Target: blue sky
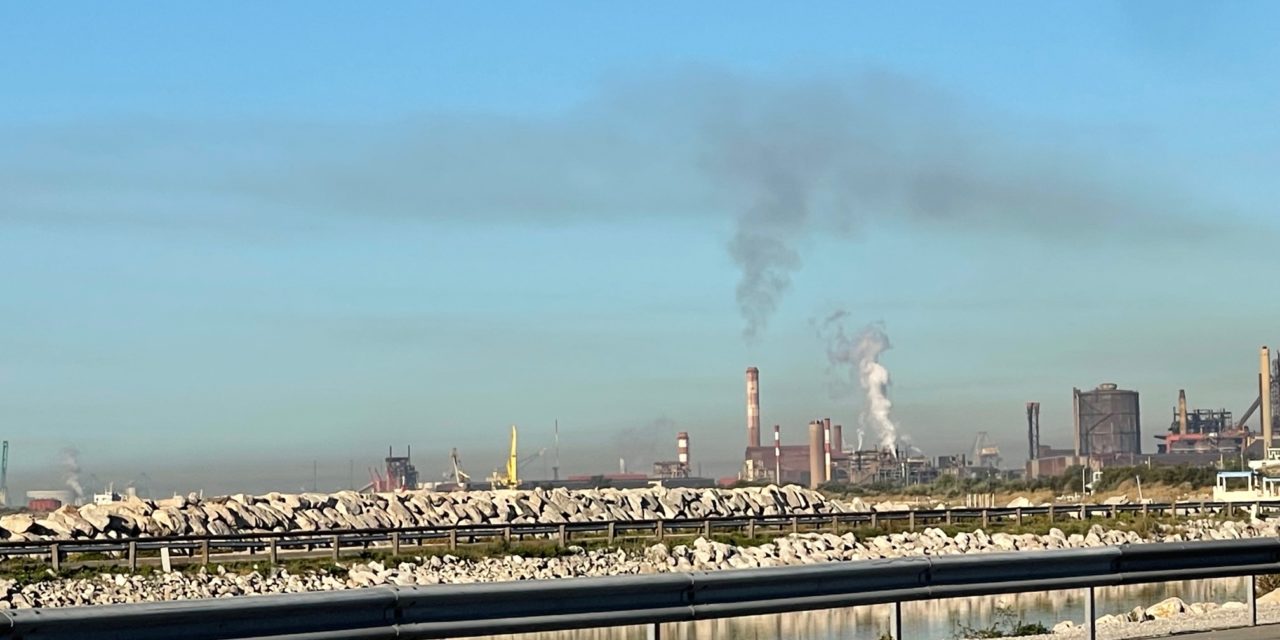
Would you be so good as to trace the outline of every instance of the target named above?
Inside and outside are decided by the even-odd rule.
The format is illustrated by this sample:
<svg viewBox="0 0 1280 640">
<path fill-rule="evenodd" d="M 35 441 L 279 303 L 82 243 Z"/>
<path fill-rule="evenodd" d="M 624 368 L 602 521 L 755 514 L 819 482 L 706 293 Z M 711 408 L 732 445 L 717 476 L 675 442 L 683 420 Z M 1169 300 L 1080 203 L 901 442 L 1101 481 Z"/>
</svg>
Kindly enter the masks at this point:
<svg viewBox="0 0 1280 640">
<path fill-rule="evenodd" d="M 19 488 L 58 483 L 58 450 L 76 446 L 86 473 L 122 483 L 146 472 L 158 491 L 292 489 L 310 481 L 312 460 L 320 461 L 322 487 L 346 485 L 350 460 L 360 478 L 390 444 L 412 444 L 425 477 L 441 474 L 455 445 L 476 474 L 500 463 L 506 424 L 520 423 L 529 450 L 549 444 L 552 421 L 560 419 L 565 470 L 578 473 L 666 457 L 675 431 L 687 430 L 706 474 L 731 474 L 742 448 L 743 368 L 761 367 L 764 421 L 794 435 L 813 416 L 856 424 L 860 400 L 831 392 L 832 374 L 811 320 L 844 308 L 855 325 L 882 320 L 895 346 L 886 355 L 900 428 L 932 455 L 962 451 L 985 429 L 1014 462 L 1022 457 L 1022 403 L 1043 401 L 1044 440 L 1067 445 L 1070 389 L 1110 381 L 1142 391 L 1146 433 L 1163 430 L 1178 387 L 1187 387 L 1192 404 L 1243 410 L 1251 400 L 1257 345 L 1275 341 L 1276 170 L 1280 163 L 1277 9 L 1269 3 L 899 3 L 878 5 L 733 3 L 381 4 L 373 8 L 333 3 L 95 4 L 0 6 L 0 324 L 0 404 Z M 754 339 L 742 337 L 750 317 L 734 294 L 753 265 L 790 282 L 770 294 Z M 733 253 L 744 232 L 748 243 L 776 237 L 791 261 Z"/>
</svg>

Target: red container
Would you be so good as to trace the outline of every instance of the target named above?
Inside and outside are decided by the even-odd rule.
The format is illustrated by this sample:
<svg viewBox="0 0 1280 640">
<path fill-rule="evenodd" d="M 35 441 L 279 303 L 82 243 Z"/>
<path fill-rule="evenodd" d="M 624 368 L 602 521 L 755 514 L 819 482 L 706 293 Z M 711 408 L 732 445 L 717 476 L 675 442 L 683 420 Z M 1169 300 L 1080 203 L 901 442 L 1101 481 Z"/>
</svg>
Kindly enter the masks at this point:
<svg viewBox="0 0 1280 640">
<path fill-rule="evenodd" d="M 54 511 L 62 506 L 62 501 L 51 498 L 30 499 L 27 506 L 29 511 L 40 513 L 46 513 Z"/>
</svg>

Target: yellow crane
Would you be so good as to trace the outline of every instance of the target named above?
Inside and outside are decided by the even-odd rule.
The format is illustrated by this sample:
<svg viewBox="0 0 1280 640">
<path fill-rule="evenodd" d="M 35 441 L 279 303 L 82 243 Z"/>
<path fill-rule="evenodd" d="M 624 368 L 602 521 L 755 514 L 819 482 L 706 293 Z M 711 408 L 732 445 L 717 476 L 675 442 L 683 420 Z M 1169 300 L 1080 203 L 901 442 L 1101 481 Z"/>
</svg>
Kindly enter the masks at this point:
<svg viewBox="0 0 1280 640">
<path fill-rule="evenodd" d="M 519 477 L 519 464 L 517 443 L 518 439 L 518 433 L 516 425 L 512 425 L 511 428 L 509 457 L 508 457 L 505 476 L 500 474 L 496 470 L 490 478 L 491 485 L 496 489 L 503 488 L 514 489 L 518 488 L 520 483 Z"/>
<path fill-rule="evenodd" d="M 509 455 L 507 460 L 505 474 L 496 471 L 490 476 L 489 480 L 493 489 L 518 489 L 521 483 L 519 476 L 520 469 L 535 459 L 542 457 L 548 451 L 545 447 L 521 460 L 518 456 L 518 431 L 516 426 L 512 425 L 511 430 Z"/>
</svg>

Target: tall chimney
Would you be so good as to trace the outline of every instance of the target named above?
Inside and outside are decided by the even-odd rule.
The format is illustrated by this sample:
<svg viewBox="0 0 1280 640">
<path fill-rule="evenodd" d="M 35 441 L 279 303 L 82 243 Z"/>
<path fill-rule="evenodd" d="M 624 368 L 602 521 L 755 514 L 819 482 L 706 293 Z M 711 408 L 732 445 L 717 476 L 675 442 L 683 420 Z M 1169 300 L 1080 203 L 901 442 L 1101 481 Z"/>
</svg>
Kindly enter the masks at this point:
<svg viewBox="0 0 1280 640">
<path fill-rule="evenodd" d="M 782 485 L 781 475 L 780 456 L 781 458 L 780 447 L 780 425 L 774 425 L 774 445 L 775 467 L 775 484 Z"/>
<path fill-rule="evenodd" d="M 832 443 L 831 420 L 827 417 L 823 422 L 824 450 L 824 477 L 825 481 L 830 482 L 832 478 L 832 452 L 831 447 Z"/>
<path fill-rule="evenodd" d="M 690 467 L 689 444 L 689 437 L 687 432 L 679 432 L 677 435 L 677 461 L 682 471 L 687 475 Z"/>
<path fill-rule="evenodd" d="M 1186 394 L 1185 390 L 1180 390 L 1178 400 L 1178 415 L 1179 435 L 1186 435 L 1188 432 L 1188 416 Z"/>
<path fill-rule="evenodd" d="M 1027 410 L 1028 429 L 1029 459 L 1037 459 L 1039 455 L 1039 416 L 1040 402 L 1029 402 L 1025 405 Z"/>
<path fill-rule="evenodd" d="M 832 426 L 832 443 L 833 451 L 838 455 L 843 455 L 844 449 L 844 444 L 842 430 L 842 425 L 837 424 Z"/>
<path fill-rule="evenodd" d="M 1260 357 L 1260 376 L 1261 418 L 1263 445 L 1263 456 L 1266 460 L 1269 451 L 1272 447 L 1272 422 L 1271 367 L 1270 352 L 1268 346 L 1262 346 Z"/>
<path fill-rule="evenodd" d="M 760 413 L 759 390 L 759 370 L 755 367 L 749 367 L 746 371 L 747 417 L 748 447 L 760 447 Z"/>
<path fill-rule="evenodd" d="M 814 421 L 809 424 L 809 473 L 810 479 L 809 484 L 810 488 L 815 489 L 824 481 L 825 475 L 822 469 L 823 459 L 823 431 L 821 422 Z"/>
<path fill-rule="evenodd" d="M 1079 388 L 1073 388 L 1073 398 L 1072 402 L 1073 416 L 1073 431 L 1075 456 L 1079 458 L 1082 454 L 1082 439 L 1080 417 L 1080 396 L 1081 392 Z"/>
</svg>

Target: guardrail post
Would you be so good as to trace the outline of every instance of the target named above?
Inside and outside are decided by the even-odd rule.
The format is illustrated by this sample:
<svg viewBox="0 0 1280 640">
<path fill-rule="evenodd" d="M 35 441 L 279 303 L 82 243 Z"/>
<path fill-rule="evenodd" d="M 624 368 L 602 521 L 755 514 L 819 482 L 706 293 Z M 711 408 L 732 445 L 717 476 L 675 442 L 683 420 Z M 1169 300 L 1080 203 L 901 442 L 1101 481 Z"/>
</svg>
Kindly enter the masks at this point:
<svg viewBox="0 0 1280 640">
<path fill-rule="evenodd" d="M 512 538 L 512 527 L 508 525 L 503 528 L 503 541 L 509 544 Z"/>
<path fill-rule="evenodd" d="M 457 529 L 450 529 L 448 536 L 448 546 L 450 550 L 456 550 L 458 543 Z"/>
<path fill-rule="evenodd" d="M 607 525 L 607 539 L 609 544 L 612 544 L 614 542 L 616 535 L 616 522 L 610 521 Z"/>
<path fill-rule="evenodd" d="M 646 625 L 646 640 L 661 640 L 661 628 L 660 623 L 653 623 Z"/>
<path fill-rule="evenodd" d="M 1144 502 L 1141 506 L 1141 513 L 1144 518 L 1149 515 L 1149 504 Z"/>
<path fill-rule="evenodd" d="M 747 529 L 747 534 L 748 538 L 754 539 L 756 535 L 755 531 L 756 523 L 755 519 L 753 518 L 748 520 Z"/>
<path fill-rule="evenodd" d="M 901 602 L 894 602 L 890 604 L 889 636 L 894 640 L 902 640 L 903 636 L 902 613 L 902 606 Z"/>
<path fill-rule="evenodd" d="M 711 522 L 708 520 L 704 520 L 702 530 L 702 537 L 709 539 L 711 536 Z"/>
<path fill-rule="evenodd" d="M 791 521 L 791 528 L 793 534 L 798 534 L 799 530 L 799 521 L 798 516 L 792 516 Z"/>
<path fill-rule="evenodd" d="M 945 519 L 944 521 L 946 525 L 953 525 L 953 516 L 951 508 L 948 507 L 945 511 Z"/>
<path fill-rule="evenodd" d="M 915 531 L 916 527 L 916 514 L 914 510 L 910 510 L 909 513 L 909 531 Z"/>
<path fill-rule="evenodd" d="M 870 515 L 870 525 L 872 529 L 878 528 L 878 513 L 873 510 Z"/>
<path fill-rule="evenodd" d="M 1096 634 L 1095 590 L 1093 587 L 1086 588 L 1084 619 L 1085 636 L 1086 640 L 1096 640 Z"/>
<path fill-rule="evenodd" d="M 210 549 L 209 540 L 205 539 L 206 540 L 201 540 L 200 549 L 201 560 L 202 564 L 207 566 L 210 560 L 209 555 Z"/>
<path fill-rule="evenodd" d="M 61 553 L 59 544 L 55 542 L 50 545 L 50 559 L 52 568 L 55 573 L 60 571 L 61 565 Z"/>
<path fill-rule="evenodd" d="M 1200 500 L 1199 510 L 1200 514 L 1203 518 L 1207 511 L 1206 508 L 1206 504 L 1204 500 Z M 1176 509 L 1175 514 L 1176 516 Z"/>
<path fill-rule="evenodd" d="M 391 534 L 391 538 L 392 556 L 399 556 L 401 551 L 400 548 L 401 547 L 400 534 L 398 531 L 393 531 Z"/>
<path fill-rule="evenodd" d="M 1080 506 L 1080 519 L 1083 523 L 1089 516 L 1089 511 L 1087 505 L 1082 503 Z"/>
<path fill-rule="evenodd" d="M 1016 524 L 1020 527 L 1023 523 L 1023 512 L 1021 507 L 1015 508 L 1015 516 Z"/>
<path fill-rule="evenodd" d="M 136 571 L 138 567 L 137 556 L 137 542 L 132 540 L 128 544 L 128 549 L 127 553 L 128 559 L 128 565 L 131 571 Z"/>
<path fill-rule="evenodd" d="M 558 527 L 558 546 L 562 548 L 567 545 L 569 535 L 565 524 L 561 523 Z"/>
<path fill-rule="evenodd" d="M 983 509 L 981 513 L 981 525 L 984 529 L 989 527 L 989 509 Z"/>
<path fill-rule="evenodd" d="M 269 564 L 276 565 L 278 561 L 278 546 L 276 538 L 272 538 L 269 542 L 268 548 Z"/>
<path fill-rule="evenodd" d="M 1247 600 L 1249 616 L 1249 626 L 1258 626 L 1257 589 L 1257 576 L 1248 576 L 1247 593 Z"/>
<path fill-rule="evenodd" d="M 655 528 L 655 534 L 657 541 L 662 541 L 665 536 L 664 520 L 657 520 Z"/>
<path fill-rule="evenodd" d="M 838 534 L 839 532 L 839 519 L 837 515 L 833 515 L 831 521 L 832 528 L 832 532 Z"/>
<path fill-rule="evenodd" d="M 332 561 L 337 562 L 340 556 L 340 541 L 339 536 L 335 535 L 331 537 L 331 541 Z"/>
<path fill-rule="evenodd" d="M 1053 523 L 1055 515 L 1055 508 L 1053 503 L 1049 503 L 1047 515 L 1049 523 Z"/>
</svg>

